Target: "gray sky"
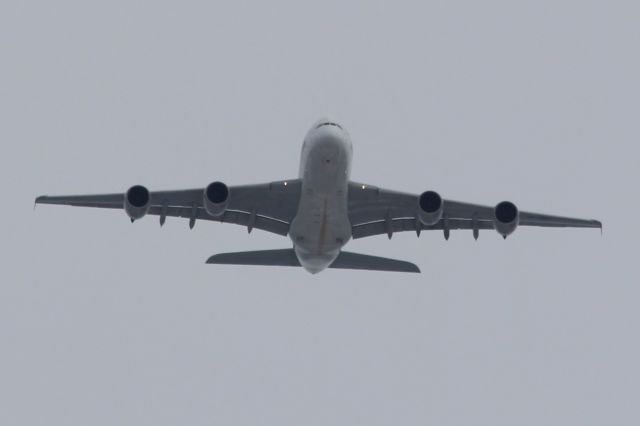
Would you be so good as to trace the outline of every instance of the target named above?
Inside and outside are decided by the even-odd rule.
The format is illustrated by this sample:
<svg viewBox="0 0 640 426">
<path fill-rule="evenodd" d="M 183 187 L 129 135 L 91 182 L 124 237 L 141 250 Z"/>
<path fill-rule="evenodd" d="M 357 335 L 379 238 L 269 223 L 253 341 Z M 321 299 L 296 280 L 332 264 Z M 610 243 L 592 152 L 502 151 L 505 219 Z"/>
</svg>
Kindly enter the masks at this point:
<svg viewBox="0 0 640 426">
<path fill-rule="evenodd" d="M 0 7 L 0 158 L 2 174 L 0 321 L 0 425 L 25 425 L 632 425 L 640 423 L 638 222 L 638 146 L 640 9 L 634 1 L 459 1 L 346 3 L 74 1 L 4 1 Z M 217 252 L 289 247 L 289 239 L 227 225 L 201 222 L 190 232 L 186 220 L 170 219 L 162 230 L 153 217 L 131 225 L 123 212 L 43 206 L 31 211 L 35 195 L 123 191 L 137 182 L 156 190 L 203 186 L 214 180 L 240 184 L 296 177 L 302 137 L 313 121 L 325 114 L 346 125 L 354 141 L 353 179 L 394 189 L 418 192 L 433 188 L 448 198 L 490 204 L 509 198 L 525 210 L 602 219 L 604 237 L 596 230 L 521 229 L 505 242 L 495 232 L 484 232 L 476 243 L 469 232 L 455 232 L 448 243 L 439 234 L 380 236 L 349 243 L 348 250 L 417 262 L 424 274 L 410 275 L 329 270 L 313 277 L 300 269 L 213 267 L 203 262 Z"/>
</svg>

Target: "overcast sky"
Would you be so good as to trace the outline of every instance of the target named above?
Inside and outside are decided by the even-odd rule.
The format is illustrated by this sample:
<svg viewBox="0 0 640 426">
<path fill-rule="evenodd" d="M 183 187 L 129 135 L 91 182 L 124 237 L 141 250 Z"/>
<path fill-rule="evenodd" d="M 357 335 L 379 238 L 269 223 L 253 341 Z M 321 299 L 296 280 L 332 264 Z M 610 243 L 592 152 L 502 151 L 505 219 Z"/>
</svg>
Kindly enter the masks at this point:
<svg viewBox="0 0 640 426">
<path fill-rule="evenodd" d="M 639 7 L 637 1 L 512 1 L 342 2 L 256 2 L 74 1 L 4 1 L 0 7 L 0 186 L 4 207 L 0 211 L 0 425 L 66 425 L 635 425 L 640 423 L 640 273 L 638 268 L 640 43 Z M 350 130 L 354 146 L 353 180 L 417 193 L 432 188 L 447 198 L 492 205 L 506 198 L 526 210 L 603 220 L 604 236 L 597 230 L 521 229 L 505 241 L 494 231 L 484 231 L 475 243 L 470 232 L 455 231 L 447 243 L 439 233 L 380 236 L 349 242 L 348 250 L 409 260 L 421 266 L 421 275 L 328 270 L 313 277 L 302 269 L 211 266 L 203 262 L 217 252 L 290 247 L 289 239 L 224 224 L 199 222 L 191 232 L 185 219 L 169 219 L 162 230 L 153 216 L 131 225 L 123 212 L 48 206 L 32 207 L 36 195 L 113 192 L 141 183 L 153 190 L 203 186 L 216 179 L 232 185 L 296 177 L 302 138 L 312 122 L 326 114 Z"/>
</svg>

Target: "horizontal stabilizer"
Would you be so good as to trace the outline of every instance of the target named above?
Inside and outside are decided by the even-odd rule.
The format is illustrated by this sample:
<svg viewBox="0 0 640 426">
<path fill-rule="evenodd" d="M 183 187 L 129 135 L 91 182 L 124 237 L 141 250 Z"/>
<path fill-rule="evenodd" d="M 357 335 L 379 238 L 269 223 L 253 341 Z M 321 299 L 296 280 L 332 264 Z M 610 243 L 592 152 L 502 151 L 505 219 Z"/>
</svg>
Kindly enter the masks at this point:
<svg viewBox="0 0 640 426">
<path fill-rule="evenodd" d="M 241 252 L 223 253 L 214 255 L 209 258 L 206 263 L 211 264 L 249 265 L 278 266 L 301 266 L 297 257 L 293 249 L 276 249 L 274 250 L 250 251 Z"/>
<path fill-rule="evenodd" d="M 297 257 L 293 249 L 277 249 L 275 250 L 249 251 L 244 252 L 224 253 L 218 254 L 210 257 L 206 263 L 211 264 L 246 265 L 279 266 L 301 266 Z M 381 257 L 360 254 L 348 252 L 341 252 L 334 262 L 328 268 L 367 270 L 406 272 L 420 273 L 420 269 L 417 266 L 409 262 Z"/>
<path fill-rule="evenodd" d="M 369 270 L 385 271 L 404 272 L 420 273 L 419 269 L 415 264 L 405 261 L 381 257 L 348 252 L 341 252 L 335 261 L 330 266 L 330 268 L 348 269 Z"/>
</svg>

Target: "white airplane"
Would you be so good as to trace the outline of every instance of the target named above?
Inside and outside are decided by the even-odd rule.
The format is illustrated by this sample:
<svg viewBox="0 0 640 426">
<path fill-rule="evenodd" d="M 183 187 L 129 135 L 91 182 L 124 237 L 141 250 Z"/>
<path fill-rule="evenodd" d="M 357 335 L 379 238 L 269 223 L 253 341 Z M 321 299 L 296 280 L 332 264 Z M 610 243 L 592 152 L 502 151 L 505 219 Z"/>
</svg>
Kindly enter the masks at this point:
<svg viewBox="0 0 640 426">
<path fill-rule="evenodd" d="M 312 274 L 331 268 L 408 272 L 420 272 L 416 265 L 404 261 L 340 251 L 349 240 L 382 234 L 392 237 L 394 232 L 415 231 L 419 237 L 421 230 L 441 230 L 447 240 L 451 230 L 471 229 L 476 240 L 481 229 L 494 229 L 505 238 L 520 226 L 602 228 L 600 221 L 561 217 L 519 211 L 513 203 L 505 200 L 492 207 L 442 199 L 436 191 L 427 191 L 418 195 L 388 190 L 350 180 L 352 145 L 350 137 L 341 125 L 329 120 L 319 120 L 307 133 L 303 144 L 298 178 L 253 185 L 230 186 L 218 181 L 197 189 L 152 192 L 142 185 L 131 186 L 125 193 L 71 196 L 39 196 L 35 203 L 123 209 L 133 223 L 147 214 L 158 215 L 161 227 L 168 216 L 189 218 L 189 227 L 193 228 L 197 219 L 245 225 L 249 233 L 254 228 L 290 237 L 294 248 L 217 254 L 209 258 L 207 264 L 301 266 Z"/>
</svg>

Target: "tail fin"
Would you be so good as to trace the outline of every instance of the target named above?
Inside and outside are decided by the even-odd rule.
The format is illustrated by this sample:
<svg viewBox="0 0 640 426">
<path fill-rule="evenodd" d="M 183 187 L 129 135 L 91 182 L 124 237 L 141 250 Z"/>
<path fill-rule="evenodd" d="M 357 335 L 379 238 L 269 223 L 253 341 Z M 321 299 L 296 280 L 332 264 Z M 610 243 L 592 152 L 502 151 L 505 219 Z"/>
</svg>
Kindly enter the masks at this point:
<svg viewBox="0 0 640 426">
<path fill-rule="evenodd" d="M 226 253 L 218 254 L 210 257 L 206 263 L 213 264 L 250 265 L 277 266 L 301 266 L 297 257 L 293 249 L 277 249 L 275 250 L 251 251 L 244 252 Z M 328 268 L 384 271 L 405 272 L 419 273 L 420 271 L 417 266 L 409 262 L 381 257 L 367 255 L 348 252 L 341 252 L 334 262 Z"/>
</svg>

